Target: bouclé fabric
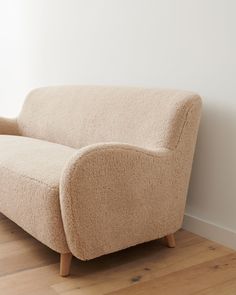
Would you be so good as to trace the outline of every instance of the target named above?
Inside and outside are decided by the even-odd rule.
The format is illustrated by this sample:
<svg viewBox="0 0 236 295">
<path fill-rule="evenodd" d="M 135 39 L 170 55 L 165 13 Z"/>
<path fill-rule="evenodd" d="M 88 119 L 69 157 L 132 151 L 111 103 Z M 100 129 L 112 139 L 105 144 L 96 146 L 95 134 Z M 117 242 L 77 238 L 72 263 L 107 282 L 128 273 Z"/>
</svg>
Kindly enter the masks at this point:
<svg viewBox="0 0 236 295">
<path fill-rule="evenodd" d="M 19 117 L 13 120 L 0 118 L 0 211 L 45 245 L 60 253 L 70 252 L 84 261 L 141 243 L 162 237 L 175 232 L 181 227 L 182 223 L 201 111 L 201 98 L 195 93 L 178 90 L 91 86 L 56 86 L 33 90 L 27 97 Z"/>
</svg>

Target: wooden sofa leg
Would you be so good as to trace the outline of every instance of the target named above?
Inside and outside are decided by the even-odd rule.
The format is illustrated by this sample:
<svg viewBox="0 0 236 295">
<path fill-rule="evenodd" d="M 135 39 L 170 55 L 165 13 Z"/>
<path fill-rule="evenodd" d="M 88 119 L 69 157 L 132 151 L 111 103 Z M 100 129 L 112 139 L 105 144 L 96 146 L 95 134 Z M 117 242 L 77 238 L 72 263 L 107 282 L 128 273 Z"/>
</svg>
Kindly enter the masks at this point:
<svg viewBox="0 0 236 295">
<path fill-rule="evenodd" d="M 175 248 L 176 246 L 176 244 L 174 234 L 170 234 L 165 237 L 167 245 L 167 246 L 171 248 Z"/>
<path fill-rule="evenodd" d="M 64 254 L 60 254 L 60 276 L 65 277 L 69 275 L 70 273 L 71 262 L 72 258 L 72 254 L 70 253 L 66 253 Z"/>
</svg>

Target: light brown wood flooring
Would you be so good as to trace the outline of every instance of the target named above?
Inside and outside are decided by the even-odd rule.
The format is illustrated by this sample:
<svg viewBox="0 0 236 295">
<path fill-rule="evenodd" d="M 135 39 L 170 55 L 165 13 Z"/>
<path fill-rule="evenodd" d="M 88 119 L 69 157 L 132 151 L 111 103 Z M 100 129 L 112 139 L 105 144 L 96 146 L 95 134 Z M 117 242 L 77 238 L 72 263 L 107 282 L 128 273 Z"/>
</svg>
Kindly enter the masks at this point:
<svg viewBox="0 0 236 295">
<path fill-rule="evenodd" d="M 72 265 L 72 275 L 66 279 L 59 276 L 59 255 L 37 241 L 8 219 L 0 214 L 0 295 L 25 295 L 29 294 L 36 295 L 54 295 L 58 294 L 69 295 L 98 295 L 102 294 L 117 295 L 200 295 L 236 295 L 236 252 L 225 247 L 183 230 L 176 233 L 177 246 L 173 249 L 167 248 L 159 241 L 150 242 L 90 261 L 83 262 L 73 258 Z"/>
</svg>

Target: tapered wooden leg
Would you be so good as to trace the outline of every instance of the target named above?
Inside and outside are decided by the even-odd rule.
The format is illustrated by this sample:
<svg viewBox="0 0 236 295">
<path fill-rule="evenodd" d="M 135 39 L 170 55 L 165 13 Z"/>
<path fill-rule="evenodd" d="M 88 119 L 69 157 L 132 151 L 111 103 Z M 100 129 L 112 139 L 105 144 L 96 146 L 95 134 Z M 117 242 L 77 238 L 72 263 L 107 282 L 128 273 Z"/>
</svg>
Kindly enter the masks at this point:
<svg viewBox="0 0 236 295">
<path fill-rule="evenodd" d="M 166 241 L 168 247 L 172 248 L 176 247 L 176 244 L 174 234 L 170 234 L 165 237 Z"/>
<path fill-rule="evenodd" d="M 71 253 L 68 253 L 64 254 L 60 254 L 60 275 L 64 277 L 68 276 L 70 273 L 70 269 L 72 257 L 72 254 Z"/>
</svg>

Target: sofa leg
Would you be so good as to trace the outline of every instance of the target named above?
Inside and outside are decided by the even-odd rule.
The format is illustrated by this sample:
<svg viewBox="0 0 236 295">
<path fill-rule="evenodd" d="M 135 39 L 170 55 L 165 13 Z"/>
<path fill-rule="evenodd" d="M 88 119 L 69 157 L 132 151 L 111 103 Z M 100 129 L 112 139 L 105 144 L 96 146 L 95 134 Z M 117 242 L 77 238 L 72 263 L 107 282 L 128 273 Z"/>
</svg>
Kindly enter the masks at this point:
<svg viewBox="0 0 236 295">
<path fill-rule="evenodd" d="M 176 246 L 176 244 L 174 234 L 170 234 L 165 237 L 167 245 L 169 248 L 175 248 Z"/>
<path fill-rule="evenodd" d="M 72 254 L 70 253 L 66 253 L 64 254 L 60 254 L 60 276 L 65 277 L 69 275 L 70 273 L 71 262 L 72 258 Z"/>
</svg>

